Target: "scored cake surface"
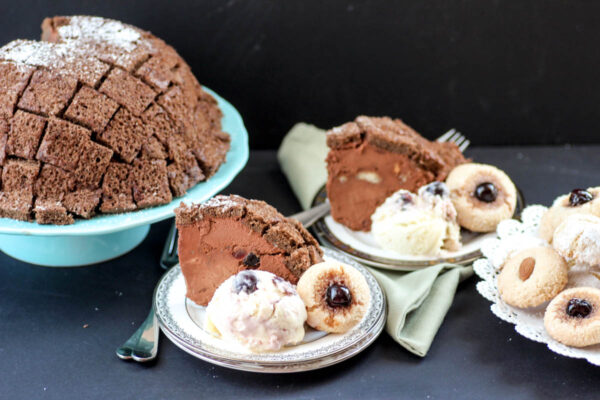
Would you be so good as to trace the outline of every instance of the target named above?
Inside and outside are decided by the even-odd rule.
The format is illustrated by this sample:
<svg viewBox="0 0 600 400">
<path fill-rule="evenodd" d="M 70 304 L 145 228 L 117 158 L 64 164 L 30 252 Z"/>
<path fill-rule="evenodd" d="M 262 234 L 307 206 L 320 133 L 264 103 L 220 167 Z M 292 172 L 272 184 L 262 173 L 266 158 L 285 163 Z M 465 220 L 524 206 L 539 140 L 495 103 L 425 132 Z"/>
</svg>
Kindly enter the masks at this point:
<svg viewBox="0 0 600 400">
<path fill-rule="evenodd" d="M 302 273 L 312 265 L 322 261 L 322 251 L 316 241 L 298 221 L 284 217 L 273 207 L 262 201 L 246 199 L 237 195 L 225 196 L 219 195 L 204 203 L 190 206 L 183 204 L 175 210 L 177 227 L 179 232 L 179 260 L 186 283 L 188 298 L 200 305 L 207 305 L 218 286 L 230 276 L 244 269 L 255 269 L 268 271 L 295 284 Z"/>
<path fill-rule="evenodd" d="M 404 189 L 415 192 L 422 186 L 436 180 L 443 181 L 452 168 L 467 161 L 455 144 L 428 141 L 399 119 L 359 116 L 353 121 L 327 131 L 327 144 L 330 149 L 326 159 L 328 172 L 327 193 L 331 206 L 331 213 L 334 220 L 354 230 L 361 231 L 369 231 L 371 227 L 371 216 L 375 210 L 390 195 L 400 189 Z"/>
<path fill-rule="evenodd" d="M 221 112 L 215 99 L 202 88 L 186 63 L 172 47 L 150 33 L 114 20 L 85 16 L 46 18 L 42 25 L 42 41 L 15 40 L 0 49 L 0 216 L 24 220 L 36 219 L 38 223 L 67 224 L 74 222 L 73 216 L 89 218 L 96 213 L 118 213 L 164 204 L 181 195 L 196 184 L 211 177 L 225 160 L 231 138 L 221 130 Z"/>
</svg>

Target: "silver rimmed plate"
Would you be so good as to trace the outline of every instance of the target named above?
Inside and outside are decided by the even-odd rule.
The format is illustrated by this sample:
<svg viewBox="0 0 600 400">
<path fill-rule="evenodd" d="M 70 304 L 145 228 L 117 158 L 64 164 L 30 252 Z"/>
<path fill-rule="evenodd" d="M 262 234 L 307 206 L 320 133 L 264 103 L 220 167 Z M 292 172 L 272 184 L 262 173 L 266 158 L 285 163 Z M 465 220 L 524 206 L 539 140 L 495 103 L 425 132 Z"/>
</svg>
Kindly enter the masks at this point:
<svg viewBox="0 0 600 400">
<path fill-rule="evenodd" d="M 487 239 L 494 238 L 496 233 L 481 234 L 470 232 L 463 229 L 461 233 L 463 246 L 459 251 L 453 252 L 444 251 L 438 256 L 432 257 L 404 255 L 383 249 L 378 245 L 370 232 L 360 232 L 354 231 L 335 221 L 329 214 L 315 223 L 312 228 L 321 243 L 328 247 L 341 251 L 359 262 L 372 266 L 385 269 L 403 271 L 411 271 L 445 262 L 459 264 L 468 264 L 481 257 L 481 245 Z M 524 200 L 521 191 L 517 189 L 517 205 L 514 218 L 517 218 L 524 207 Z M 313 207 L 328 200 L 324 186 L 313 201 Z"/>
<path fill-rule="evenodd" d="M 204 307 L 198 306 L 186 298 L 185 282 L 179 266 L 175 266 L 165 274 L 158 284 L 154 296 L 154 304 L 159 324 L 164 334 L 177 346 L 191 355 L 214 364 L 238 370 L 267 373 L 290 373 L 317 369 L 341 362 L 359 353 L 371 344 L 383 330 L 386 318 L 386 301 L 384 293 L 371 273 L 351 258 L 335 250 L 324 249 L 325 257 L 349 264 L 359 270 L 365 277 L 370 289 L 371 299 L 368 311 L 360 323 L 344 334 L 324 334 L 320 332 L 308 330 L 304 341 L 298 345 L 286 347 L 278 352 L 262 353 L 254 353 L 213 336 L 203 328 Z"/>
</svg>

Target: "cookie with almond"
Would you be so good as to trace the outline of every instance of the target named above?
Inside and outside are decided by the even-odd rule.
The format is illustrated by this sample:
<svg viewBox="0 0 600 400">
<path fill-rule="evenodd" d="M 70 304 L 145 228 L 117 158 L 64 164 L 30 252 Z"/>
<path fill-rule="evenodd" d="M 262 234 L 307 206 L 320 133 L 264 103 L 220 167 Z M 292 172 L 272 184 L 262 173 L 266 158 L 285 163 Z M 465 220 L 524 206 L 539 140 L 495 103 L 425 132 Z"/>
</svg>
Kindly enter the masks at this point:
<svg viewBox="0 0 600 400">
<path fill-rule="evenodd" d="M 510 305 L 521 308 L 538 306 L 555 297 L 566 286 L 568 279 L 567 275 L 568 267 L 564 259 L 553 249 L 549 247 L 533 247 L 519 252 L 508 259 L 503 266 L 497 282 L 500 295 L 503 301 Z"/>
</svg>

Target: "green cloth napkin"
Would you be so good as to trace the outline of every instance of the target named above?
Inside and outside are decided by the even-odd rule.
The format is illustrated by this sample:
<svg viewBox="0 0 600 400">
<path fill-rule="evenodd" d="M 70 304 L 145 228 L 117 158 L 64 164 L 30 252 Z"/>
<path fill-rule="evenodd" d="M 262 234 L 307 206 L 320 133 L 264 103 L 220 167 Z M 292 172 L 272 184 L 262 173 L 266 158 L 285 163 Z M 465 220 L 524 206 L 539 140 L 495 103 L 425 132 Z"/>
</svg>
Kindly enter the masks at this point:
<svg viewBox="0 0 600 400">
<path fill-rule="evenodd" d="M 386 330 L 397 342 L 411 352 L 422 357 L 426 355 L 437 332 L 453 300 L 458 284 L 473 274 L 472 267 L 461 266 L 452 264 L 440 264 L 412 272 L 396 272 L 368 267 L 385 291 L 388 303 Z M 278 158 L 280 165 L 301 205 L 305 209 L 309 208 L 315 196 L 325 183 L 327 178 L 325 159 L 328 149 L 326 144 L 324 131 L 308 124 L 300 123 L 294 126 L 284 139 L 278 151 Z"/>
</svg>

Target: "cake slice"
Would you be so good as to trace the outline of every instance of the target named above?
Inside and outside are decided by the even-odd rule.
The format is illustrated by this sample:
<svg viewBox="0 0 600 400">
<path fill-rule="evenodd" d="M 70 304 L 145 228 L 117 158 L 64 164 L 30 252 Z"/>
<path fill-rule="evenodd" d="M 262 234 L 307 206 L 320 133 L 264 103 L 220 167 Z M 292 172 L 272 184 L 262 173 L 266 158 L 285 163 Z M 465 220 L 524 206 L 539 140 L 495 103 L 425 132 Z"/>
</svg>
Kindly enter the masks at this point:
<svg viewBox="0 0 600 400">
<path fill-rule="evenodd" d="M 386 117 L 381 118 L 360 116 L 353 121 L 327 131 L 327 144 L 330 150 L 326 159 L 328 172 L 327 192 L 331 207 L 331 213 L 334 220 L 354 230 L 361 231 L 369 231 L 371 227 L 371 216 L 375 210 L 390 195 L 400 189 L 416 192 L 418 188 L 433 181 L 443 181 L 454 167 L 467 161 L 454 143 L 430 142 L 400 120 Z"/>
<path fill-rule="evenodd" d="M 186 283 L 188 298 L 200 305 L 207 305 L 219 285 L 229 277 L 243 270 L 252 269 L 268 271 L 295 284 L 302 273 L 312 265 L 322 261 L 322 252 L 317 242 L 299 222 L 285 217 L 274 208 L 263 201 L 249 200 L 236 195 L 226 196 L 219 195 L 202 204 L 188 206 L 182 203 L 180 207 L 175 210 L 177 227 L 179 231 L 179 260 Z"/>
</svg>

